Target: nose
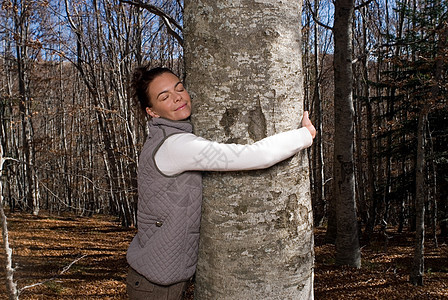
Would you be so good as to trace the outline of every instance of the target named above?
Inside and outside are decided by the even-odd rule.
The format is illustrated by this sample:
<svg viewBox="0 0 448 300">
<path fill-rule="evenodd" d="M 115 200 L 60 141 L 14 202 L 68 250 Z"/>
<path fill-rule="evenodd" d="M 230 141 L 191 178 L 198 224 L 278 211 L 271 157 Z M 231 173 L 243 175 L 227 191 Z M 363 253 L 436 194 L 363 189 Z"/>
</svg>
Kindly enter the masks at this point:
<svg viewBox="0 0 448 300">
<path fill-rule="evenodd" d="M 174 97 L 172 98 L 174 98 L 174 102 L 179 102 L 182 98 L 182 97 L 179 93 L 175 92 L 177 93 L 174 93 Z"/>
</svg>

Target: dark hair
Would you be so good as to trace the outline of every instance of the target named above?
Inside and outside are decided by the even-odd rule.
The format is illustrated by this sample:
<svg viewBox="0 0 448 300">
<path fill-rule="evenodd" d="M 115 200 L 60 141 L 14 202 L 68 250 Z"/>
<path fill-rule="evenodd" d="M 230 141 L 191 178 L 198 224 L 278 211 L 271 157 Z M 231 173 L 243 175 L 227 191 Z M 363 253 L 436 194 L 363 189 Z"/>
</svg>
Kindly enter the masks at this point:
<svg viewBox="0 0 448 300">
<path fill-rule="evenodd" d="M 152 107 L 149 96 L 148 92 L 148 88 L 151 82 L 157 77 L 165 73 L 170 73 L 177 76 L 174 72 L 167 68 L 161 67 L 156 67 L 149 70 L 149 66 L 140 66 L 135 69 L 133 75 L 132 83 L 133 93 L 134 98 L 138 101 L 143 111 L 145 111 L 147 107 Z"/>
</svg>

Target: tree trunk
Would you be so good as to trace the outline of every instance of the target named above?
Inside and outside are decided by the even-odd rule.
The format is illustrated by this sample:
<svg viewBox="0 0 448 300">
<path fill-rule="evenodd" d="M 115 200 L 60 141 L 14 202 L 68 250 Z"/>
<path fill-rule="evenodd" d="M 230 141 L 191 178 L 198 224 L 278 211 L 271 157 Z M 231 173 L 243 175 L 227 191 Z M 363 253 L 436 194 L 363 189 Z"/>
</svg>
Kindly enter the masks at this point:
<svg viewBox="0 0 448 300">
<path fill-rule="evenodd" d="M 336 0 L 335 5 L 334 38 L 335 43 L 334 66 L 334 75 L 335 93 L 334 98 L 335 120 L 334 163 L 334 194 L 336 201 L 337 229 L 336 244 L 336 263 L 346 265 L 354 266 L 359 268 L 361 264 L 361 259 L 359 245 L 355 195 L 353 154 L 354 132 L 353 126 L 354 120 L 354 113 L 352 95 L 352 84 L 353 80 L 352 65 L 352 21 L 354 5 L 352 0 Z"/>
<path fill-rule="evenodd" d="M 2 229 L 3 247 L 5 254 L 5 259 L 6 285 L 8 296 L 10 300 L 18 300 L 18 293 L 16 284 L 14 281 L 14 271 L 12 261 L 12 250 L 9 244 L 9 237 L 7 225 L 7 221 L 3 206 L 3 193 L 2 189 L 3 185 L 2 178 L 3 169 L 3 165 L 6 160 L 3 156 L 3 148 L 1 143 L 0 146 L 0 217 Z"/>
<path fill-rule="evenodd" d="M 426 120 L 428 111 L 428 107 L 426 105 L 419 114 L 418 125 L 418 131 L 417 136 L 418 142 L 416 166 L 416 218 L 416 235 L 414 253 L 414 257 L 410 277 L 411 284 L 423 286 L 424 268 L 424 253 L 425 219 L 425 195 L 426 191 L 425 180 L 425 159 L 424 138 Z"/>
<path fill-rule="evenodd" d="M 221 142 L 252 143 L 270 135 L 298 127 L 302 110 L 301 100 L 303 96 L 300 23 L 302 1 L 246 1 L 235 4 L 230 1 L 206 1 L 185 1 L 184 28 L 186 72 L 186 83 L 192 96 L 194 110 L 192 118 L 197 135 Z M 213 173 L 204 175 L 203 208 L 200 245 L 195 291 L 197 299 L 313 299 L 313 246 L 312 217 L 306 151 L 267 170 L 247 172 Z"/>
<path fill-rule="evenodd" d="M 430 220 L 431 218 L 432 238 L 434 243 L 434 247 L 438 248 L 437 228 L 438 202 L 437 195 L 438 197 L 437 190 L 437 174 L 436 165 L 434 161 L 434 157 L 435 157 L 433 141 L 432 135 L 430 127 L 429 118 L 427 118 L 425 125 L 426 132 L 427 136 L 428 146 L 428 169 L 428 180 L 432 183 L 429 185 L 430 189 L 429 193 L 431 198 L 429 202 L 431 209 L 431 213 Z"/>
<path fill-rule="evenodd" d="M 313 122 L 316 129 L 317 129 L 316 136 L 313 143 L 313 152 L 312 162 L 314 177 L 313 175 L 314 183 L 314 201 L 313 205 L 314 223 L 315 227 L 321 225 L 325 216 L 326 209 L 326 205 L 324 197 L 324 178 L 322 144 L 322 101 L 320 92 L 321 84 L 321 68 L 320 59 L 321 59 L 319 42 L 320 38 L 319 31 L 319 25 L 314 22 L 314 36 L 313 40 L 314 52 L 314 61 L 313 59 L 314 67 L 314 81 L 313 104 Z M 319 8 L 319 1 L 315 0 L 314 5 L 316 12 Z M 315 18 L 320 18 L 317 14 Z"/>
<path fill-rule="evenodd" d="M 19 104 L 19 108 L 21 116 L 21 134 L 23 159 L 26 163 L 22 166 L 24 174 L 26 207 L 36 215 L 39 213 L 39 193 L 38 180 L 35 166 L 35 151 L 33 147 L 34 131 L 32 120 L 31 104 L 32 98 L 30 94 L 29 64 L 29 53 L 28 49 L 30 8 L 22 1 L 18 1 L 13 4 L 14 6 L 13 12 L 16 56 L 16 63 L 18 79 L 18 90 L 20 99 Z"/>
<path fill-rule="evenodd" d="M 359 96 L 355 102 L 356 106 L 355 112 L 357 122 L 355 123 L 356 129 L 356 167 L 357 172 L 356 175 L 356 192 L 359 197 L 359 211 L 360 220 L 363 225 L 367 224 L 368 216 L 368 199 L 369 199 L 367 191 L 369 186 L 367 181 L 364 179 L 370 175 L 365 176 L 366 170 L 370 171 L 366 163 L 363 150 L 371 146 L 370 142 L 364 147 L 364 140 L 368 140 L 371 139 L 372 131 L 372 127 L 368 128 L 369 125 L 365 126 L 365 122 L 363 119 L 367 114 L 367 119 L 372 118 L 373 117 L 368 115 L 367 108 L 371 104 L 366 104 L 366 113 L 364 114 L 363 104 L 369 102 L 370 93 L 369 82 L 369 69 L 367 55 L 368 57 L 368 25 L 366 21 L 367 19 L 367 8 L 363 7 L 360 12 L 361 16 L 359 18 L 358 22 L 362 22 L 360 44 L 360 52 L 356 55 L 361 55 L 359 70 L 359 73 L 355 77 L 359 76 L 356 85 L 357 92 Z"/>
</svg>

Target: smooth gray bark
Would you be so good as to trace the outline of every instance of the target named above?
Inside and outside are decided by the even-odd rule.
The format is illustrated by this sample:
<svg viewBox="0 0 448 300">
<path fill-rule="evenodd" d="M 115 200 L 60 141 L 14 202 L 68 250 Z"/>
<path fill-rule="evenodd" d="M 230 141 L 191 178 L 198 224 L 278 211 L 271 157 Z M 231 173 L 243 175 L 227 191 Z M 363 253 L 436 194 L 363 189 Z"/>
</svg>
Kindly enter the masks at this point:
<svg viewBox="0 0 448 300">
<path fill-rule="evenodd" d="M 221 142 L 248 144 L 279 132 L 299 127 L 303 98 L 300 23 L 301 1 L 207 1 L 185 1 L 184 28 L 186 70 L 186 82 L 193 99 L 193 119 L 197 135 Z M 312 217 L 306 153 L 302 153 L 267 170 L 246 172 L 212 173 L 204 175 L 204 196 L 199 257 L 195 289 L 197 299 L 313 299 L 313 244 Z M 227 159 L 216 154 L 217 159 Z"/>
</svg>

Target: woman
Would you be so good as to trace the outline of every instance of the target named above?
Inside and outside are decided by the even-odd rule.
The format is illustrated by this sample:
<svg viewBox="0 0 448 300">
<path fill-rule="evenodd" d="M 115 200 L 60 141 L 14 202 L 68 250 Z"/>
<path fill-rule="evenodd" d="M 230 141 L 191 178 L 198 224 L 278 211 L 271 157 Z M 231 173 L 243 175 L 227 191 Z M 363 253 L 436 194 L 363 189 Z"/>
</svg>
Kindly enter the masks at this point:
<svg viewBox="0 0 448 300">
<path fill-rule="evenodd" d="M 192 126 L 188 119 L 191 114 L 191 99 L 178 77 L 171 70 L 164 68 L 149 69 L 142 67 L 135 70 L 133 84 L 135 95 L 144 111 L 151 117 L 149 124 L 149 135 L 140 155 L 138 173 L 138 210 L 137 214 L 138 232 L 131 243 L 127 253 L 127 258 L 130 268 L 127 280 L 128 293 L 131 299 L 151 299 L 164 300 L 181 299 L 188 281 L 194 275 L 197 259 L 202 193 L 202 179 L 200 171 L 227 171 L 260 169 L 269 167 L 295 154 L 300 150 L 310 146 L 316 132 L 305 111 L 302 121 L 302 128 L 274 135 L 250 145 L 222 144 L 210 141 L 192 134 Z"/>
</svg>

